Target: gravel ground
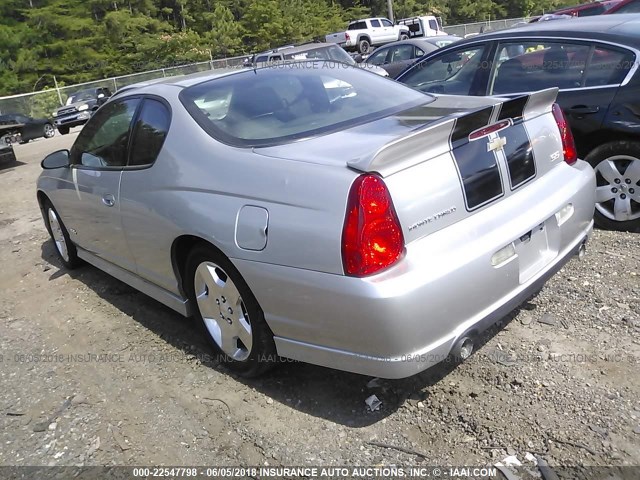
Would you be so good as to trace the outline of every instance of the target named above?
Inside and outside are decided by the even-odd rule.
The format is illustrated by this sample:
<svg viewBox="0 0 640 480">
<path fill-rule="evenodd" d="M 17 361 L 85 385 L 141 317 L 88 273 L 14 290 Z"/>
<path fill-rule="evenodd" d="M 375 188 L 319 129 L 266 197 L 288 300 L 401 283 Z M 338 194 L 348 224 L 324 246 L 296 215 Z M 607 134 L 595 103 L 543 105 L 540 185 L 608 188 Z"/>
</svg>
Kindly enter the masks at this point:
<svg viewBox="0 0 640 480">
<path fill-rule="evenodd" d="M 71 145 L 74 134 L 17 146 L 18 165 L 0 170 L 0 386 L 0 465 L 491 465 L 511 454 L 524 462 L 527 452 L 541 455 L 553 466 L 590 465 L 638 465 L 640 461 L 640 251 L 638 234 L 596 231 L 583 260 L 573 259 L 542 291 L 483 337 L 483 346 L 464 364 L 445 364 L 403 381 L 369 381 L 373 379 L 299 363 L 286 363 L 259 380 L 236 379 L 214 362 L 192 322 L 89 265 L 69 273 L 58 263 L 39 214 L 34 189 L 40 160 L 48 152 Z M 363 400 L 374 393 L 383 403 L 379 410 L 371 413 Z"/>
</svg>

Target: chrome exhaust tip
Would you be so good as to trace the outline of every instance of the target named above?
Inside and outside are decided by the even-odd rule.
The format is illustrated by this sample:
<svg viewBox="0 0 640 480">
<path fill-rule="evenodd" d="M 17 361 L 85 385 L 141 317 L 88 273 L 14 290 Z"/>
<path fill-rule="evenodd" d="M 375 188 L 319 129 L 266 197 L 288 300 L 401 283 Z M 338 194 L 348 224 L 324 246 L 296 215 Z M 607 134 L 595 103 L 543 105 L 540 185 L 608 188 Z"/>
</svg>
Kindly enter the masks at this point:
<svg viewBox="0 0 640 480">
<path fill-rule="evenodd" d="M 579 259 L 583 259 L 586 253 L 586 241 L 580 245 L 578 250 L 578 254 L 577 254 Z"/>
<path fill-rule="evenodd" d="M 474 348 L 474 341 L 471 337 L 465 336 L 459 339 L 456 343 L 452 349 L 451 354 L 457 359 L 463 361 L 469 358 L 473 352 Z"/>
</svg>

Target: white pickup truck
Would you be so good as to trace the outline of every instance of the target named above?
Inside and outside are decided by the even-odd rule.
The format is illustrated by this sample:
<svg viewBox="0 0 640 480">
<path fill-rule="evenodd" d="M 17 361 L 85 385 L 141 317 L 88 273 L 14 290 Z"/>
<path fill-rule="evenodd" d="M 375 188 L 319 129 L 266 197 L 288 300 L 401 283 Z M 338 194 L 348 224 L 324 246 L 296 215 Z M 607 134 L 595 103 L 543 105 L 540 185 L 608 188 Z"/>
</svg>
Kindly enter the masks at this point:
<svg viewBox="0 0 640 480">
<path fill-rule="evenodd" d="M 385 18 L 368 18 L 350 22 L 346 31 L 325 35 L 326 42 L 338 44 L 347 50 L 356 50 L 363 55 L 369 53 L 372 46 L 377 46 L 399 40 L 404 40 L 409 38 L 409 27 L 402 25 L 395 25 L 389 20 Z"/>
</svg>

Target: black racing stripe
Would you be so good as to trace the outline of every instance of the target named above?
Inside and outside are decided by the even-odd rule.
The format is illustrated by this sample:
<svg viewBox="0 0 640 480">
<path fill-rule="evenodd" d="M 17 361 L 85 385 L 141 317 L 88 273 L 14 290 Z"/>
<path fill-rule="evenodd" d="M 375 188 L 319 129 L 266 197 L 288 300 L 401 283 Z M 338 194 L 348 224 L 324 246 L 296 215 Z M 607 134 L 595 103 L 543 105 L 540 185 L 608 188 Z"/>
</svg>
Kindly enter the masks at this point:
<svg viewBox="0 0 640 480">
<path fill-rule="evenodd" d="M 471 132 L 488 125 L 493 111 L 493 107 L 488 107 L 483 109 L 470 113 L 461 117 L 457 118 L 451 137 L 451 141 L 454 148 L 460 145 L 461 142 L 468 141 L 468 137 Z"/>
<path fill-rule="evenodd" d="M 532 144 L 523 123 L 511 127 L 504 132 L 507 142 L 504 148 L 510 178 L 511 190 L 525 183 L 536 175 L 536 168 Z"/>
<path fill-rule="evenodd" d="M 528 101 L 529 97 L 528 95 L 524 95 L 504 102 L 501 106 L 500 112 L 498 116 L 498 121 L 508 119 L 510 118 L 514 120 L 514 124 L 523 118 L 524 110 Z"/>
<path fill-rule="evenodd" d="M 461 177 L 467 210 L 472 210 L 502 195 L 503 189 L 500 173 L 495 154 L 487 149 L 487 138 L 465 143 L 452 151 Z"/>
</svg>

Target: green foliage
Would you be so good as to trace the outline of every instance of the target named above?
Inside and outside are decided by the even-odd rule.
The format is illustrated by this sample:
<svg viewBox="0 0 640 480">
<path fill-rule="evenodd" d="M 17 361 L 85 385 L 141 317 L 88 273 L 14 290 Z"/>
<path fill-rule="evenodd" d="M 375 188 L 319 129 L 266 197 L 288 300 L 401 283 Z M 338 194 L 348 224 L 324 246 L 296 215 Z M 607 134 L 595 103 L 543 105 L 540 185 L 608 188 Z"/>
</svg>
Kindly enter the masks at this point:
<svg viewBox="0 0 640 480">
<path fill-rule="evenodd" d="M 371 16 L 388 16 L 387 0 L 0 0 L 0 96 L 54 87 L 54 76 L 60 84 L 71 84 L 216 58 L 240 55 L 288 44 L 307 41 L 344 28 L 349 20 Z M 394 0 L 395 19 L 430 14 L 441 16 L 449 24 L 540 14 L 576 0 Z M 47 106 L 33 106 L 32 111 L 47 110 Z"/>
</svg>

